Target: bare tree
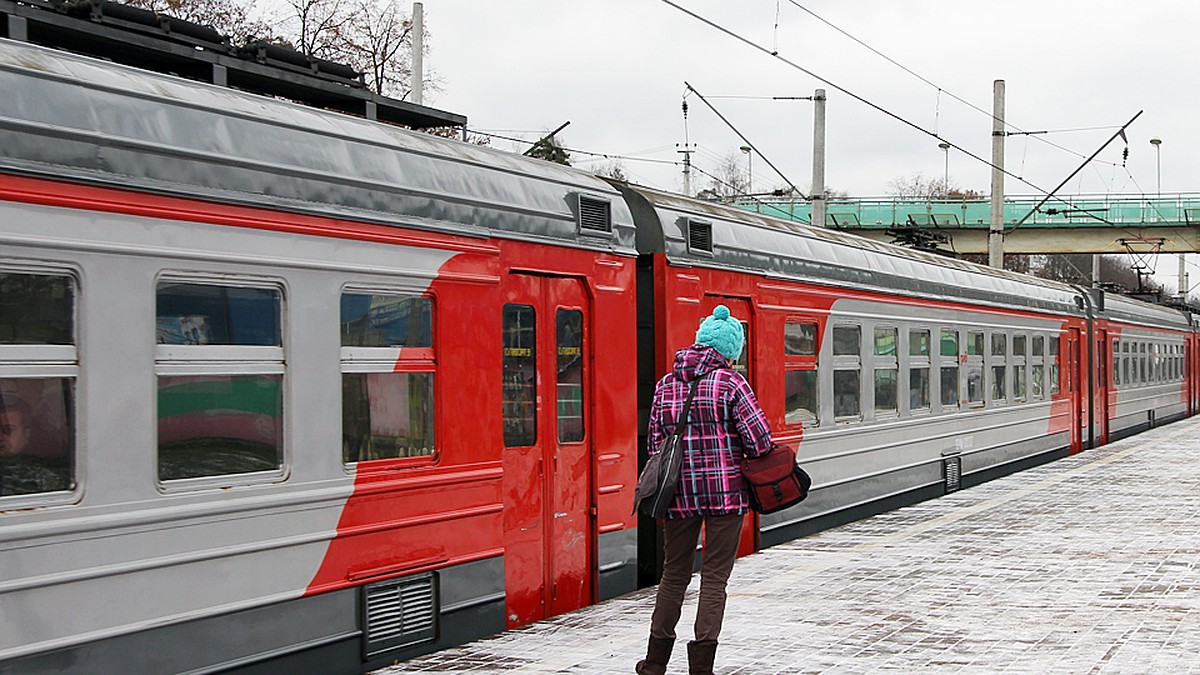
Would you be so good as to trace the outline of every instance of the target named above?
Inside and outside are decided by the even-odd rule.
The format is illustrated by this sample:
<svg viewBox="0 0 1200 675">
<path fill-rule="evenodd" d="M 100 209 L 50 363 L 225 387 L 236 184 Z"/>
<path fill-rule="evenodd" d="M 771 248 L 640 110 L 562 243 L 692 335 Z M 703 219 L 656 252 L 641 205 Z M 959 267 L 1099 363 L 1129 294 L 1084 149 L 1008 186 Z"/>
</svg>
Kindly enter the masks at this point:
<svg viewBox="0 0 1200 675">
<path fill-rule="evenodd" d="M 344 34 L 353 14 L 345 0 L 287 0 L 288 12 L 281 23 L 286 27 L 289 40 L 292 47 L 310 57 L 345 62 L 348 52 L 344 44 Z"/>
<path fill-rule="evenodd" d="M 263 39 L 276 42 L 277 37 L 271 26 L 262 21 L 250 18 L 254 8 L 253 0 L 242 2 L 238 0 L 125 0 L 124 4 L 166 15 L 193 23 L 210 26 L 230 39 L 233 44 L 240 45 L 252 39 Z"/>
<path fill-rule="evenodd" d="M 367 85 L 377 93 L 394 95 L 402 99 L 409 94 L 411 78 L 412 25 L 408 15 L 402 12 L 394 0 L 381 4 L 368 0 L 359 0 L 347 26 L 341 33 L 346 48 L 350 57 L 349 63 L 366 75 Z"/>
</svg>

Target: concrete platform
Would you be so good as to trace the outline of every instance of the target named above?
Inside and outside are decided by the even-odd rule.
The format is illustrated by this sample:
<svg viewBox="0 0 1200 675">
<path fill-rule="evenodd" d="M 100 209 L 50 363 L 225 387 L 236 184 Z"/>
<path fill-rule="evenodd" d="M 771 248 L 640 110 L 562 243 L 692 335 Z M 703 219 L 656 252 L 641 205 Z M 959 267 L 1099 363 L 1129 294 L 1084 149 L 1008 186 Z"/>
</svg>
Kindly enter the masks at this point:
<svg viewBox="0 0 1200 675">
<path fill-rule="evenodd" d="M 737 561 L 730 583 L 730 598 L 715 671 L 720 674 L 920 672 L 993 673 L 1200 673 L 1200 418 L 1194 418 L 989 483 L 772 548 Z M 388 668 L 378 673 L 630 673 L 643 653 L 653 601 L 652 588 L 488 639 Z M 684 642 L 690 637 L 698 579 L 692 579 L 670 672 L 687 673 Z"/>
</svg>

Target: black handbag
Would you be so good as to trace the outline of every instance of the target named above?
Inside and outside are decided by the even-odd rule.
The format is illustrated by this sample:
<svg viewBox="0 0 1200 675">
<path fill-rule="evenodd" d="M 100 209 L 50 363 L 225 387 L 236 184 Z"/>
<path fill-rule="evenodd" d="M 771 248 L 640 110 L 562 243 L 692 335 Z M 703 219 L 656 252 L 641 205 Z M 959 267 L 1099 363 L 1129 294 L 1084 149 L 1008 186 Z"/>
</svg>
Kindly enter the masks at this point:
<svg viewBox="0 0 1200 675">
<path fill-rule="evenodd" d="M 656 518 L 664 518 L 677 490 L 681 475 L 681 467 L 684 450 L 681 443 L 681 433 L 686 424 L 692 402 L 698 388 L 699 377 L 693 382 L 679 419 L 672 433 L 668 434 L 660 443 L 655 453 L 651 455 L 640 475 L 635 492 L 634 511 Z"/>
</svg>

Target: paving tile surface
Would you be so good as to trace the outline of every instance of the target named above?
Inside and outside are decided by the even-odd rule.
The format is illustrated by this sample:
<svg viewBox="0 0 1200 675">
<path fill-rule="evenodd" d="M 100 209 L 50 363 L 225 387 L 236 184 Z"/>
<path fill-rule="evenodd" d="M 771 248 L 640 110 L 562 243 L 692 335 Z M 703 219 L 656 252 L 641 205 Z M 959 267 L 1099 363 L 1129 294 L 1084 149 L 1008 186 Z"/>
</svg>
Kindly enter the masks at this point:
<svg viewBox="0 0 1200 675">
<path fill-rule="evenodd" d="M 764 550 L 737 561 L 729 586 L 729 600 L 715 672 L 719 674 L 935 672 L 959 673 L 1200 673 L 1200 418 L 1192 418 L 989 483 Z M 379 675 L 410 673 L 633 673 L 633 664 L 643 655 L 653 601 L 651 588 L 484 640 L 377 671 Z M 690 636 L 699 580 L 693 577 L 669 673 L 687 673 L 685 641 Z"/>
</svg>

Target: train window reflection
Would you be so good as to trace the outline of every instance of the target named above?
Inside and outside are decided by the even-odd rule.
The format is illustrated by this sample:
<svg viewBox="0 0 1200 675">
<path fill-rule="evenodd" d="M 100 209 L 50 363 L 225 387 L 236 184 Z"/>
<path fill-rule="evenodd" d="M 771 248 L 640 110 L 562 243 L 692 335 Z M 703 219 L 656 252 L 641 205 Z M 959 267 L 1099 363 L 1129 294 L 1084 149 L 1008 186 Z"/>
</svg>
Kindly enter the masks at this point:
<svg viewBox="0 0 1200 675">
<path fill-rule="evenodd" d="M 959 373 L 959 368 L 956 366 L 943 366 L 940 370 L 940 380 L 941 403 L 943 409 L 951 409 L 958 408 L 960 404 Z"/>
<path fill-rule="evenodd" d="M 74 345 L 74 285 L 72 279 L 62 275 L 4 272 L 0 274 L 0 344 Z"/>
<path fill-rule="evenodd" d="M 876 327 L 874 333 L 874 352 L 876 356 L 895 356 L 897 353 L 897 329 L 892 327 Z"/>
<path fill-rule="evenodd" d="M 991 354 L 994 356 L 998 356 L 1002 357 L 1006 355 L 1007 341 L 1007 334 L 997 332 L 992 334 L 992 341 Z"/>
<path fill-rule="evenodd" d="M 1013 400 L 1022 401 L 1026 399 L 1027 386 L 1026 377 L 1026 366 L 1022 365 L 1013 365 Z"/>
<path fill-rule="evenodd" d="M 973 356 L 981 356 L 984 352 L 984 332 L 969 331 L 967 339 L 967 354 Z"/>
<path fill-rule="evenodd" d="M 787 370 L 785 376 L 785 423 L 790 424 L 796 424 L 815 425 L 818 417 L 818 382 L 816 370 Z"/>
<path fill-rule="evenodd" d="M 278 470 L 282 463 L 282 375 L 203 375 L 199 376 L 159 376 L 158 382 L 158 471 L 160 480 L 169 480 Z"/>
<path fill-rule="evenodd" d="M 502 413 L 505 445 L 509 447 L 532 446 L 536 441 L 536 319 L 533 306 L 508 304 L 504 306 L 502 317 Z"/>
<path fill-rule="evenodd" d="M 913 368 L 910 370 L 909 385 L 909 406 L 910 410 L 926 410 L 930 408 L 930 372 L 929 368 Z"/>
<path fill-rule="evenodd" d="M 979 404 L 983 402 L 983 370 L 981 365 L 970 365 L 967 369 L 967 400 L 969 404 Z"/>
<path fill-rule="evenodd" d="M 345 463 L 432 455 L 434 451 L 434 374 L 426 372 L 399 372 L 377 373 L 342 373 L 342 409 L 343 459 Z"/>
<path fill-rule="evenodd" d="M 785 328 L 785 355 L 816 355 L 816 324 L 810 323 L 786 323 Z"/>
<path fill-rule="evenodd" d="M 914 329 L 909 331 L 909 356 L 929 356 L 930 350 L 930 334 L 928 330 L 920 329 Z"/>
<path fill-rule="evenodd" d="M 875 409 L 876 413 L 895 413 L 898 408 L 898 370 L 894 368 L 878 368 L 874 370 Z"/>
<path fill-rule="evenodd" d="M 1036 364 L 1031 367 L 1031 377 L 1030 382 L 1031 396 L 1036 399 L 1041 399 L 1044 395 L 1044 365 Z"/>
<path fill-rule="evenodd" d="M 157 286 L 157 343 L 169 345 L 214 345 L 281 346 L 280 315 L 280 293 L 278 289 L 187 283 L 165 282 Z"/>
<path fill-rule="evenodd" d="M 940 332 L 940 355 L 947 357 L 957 357 L 959 353 L 958 344 L 958 335 L 956 330 L 942 328 Z"/>
<path fill-rule="evenodd" d="M 860 402 L 860 370 L 835 370 L 833 380 L 834 410 L 835 417 L 848 421 L 852 418 L 856 419 L 861 415 Z"/>
<path fill-rule="evenodd" d="M 1040 357 L 1044 355 L 1044 346 L 1045 340 L 1044 336 L 1034 336 L 1032 343 L 1032 357 Z"/>
<path fill-rule="evenodd" d="M 563 442 L 578 442 L 584 439 L 584 395 L 583 366 L 585 362 L 583 351 L 583 315 L 581 311 L 560 309 L 556 313 L 557 351 L 557 403 L 558 441 Z"/>
<path fill-rule="evenodd" d="M 74 392 L 72 378 L 0 379 L 0 496 L 24 495 L 69 490 L 73 488 Z"/>
<path fill-rule="evenodd" d="M 372 347 L 432 347 L 432 301 L 429 297 L 344 293 L 341 298 L 341 346 Z"/>
<path fill-rule="evenodd" d="M 833 328 L 833 356 L 859 356 L 861 352 L 861 327 L 854 325 L 840 325 Z"/>
<path fill-rule="evenodd" d="M 992 395 L 991 397 L 993 401 L 1003 401 L 1006 397 L 1006 380 L 1007 366 L 999 365 L 992 368 L 993 373 L 992 382 Z"/>
</svg>

